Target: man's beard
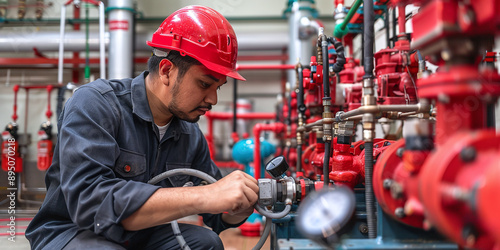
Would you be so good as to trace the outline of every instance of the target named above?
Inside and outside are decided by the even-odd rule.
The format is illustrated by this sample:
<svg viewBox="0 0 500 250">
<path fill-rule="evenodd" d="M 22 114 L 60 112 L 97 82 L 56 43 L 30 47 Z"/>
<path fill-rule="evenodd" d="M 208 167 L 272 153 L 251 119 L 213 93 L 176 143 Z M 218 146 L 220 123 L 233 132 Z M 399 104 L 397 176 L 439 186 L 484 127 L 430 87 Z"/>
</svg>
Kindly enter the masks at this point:
<svg viewBox="0 0 500 250">
<path fill-rule="evenodd" d="M 179 86 L 180 82 L 176 81 L 175 85 L 172 90 L 173 91 L 172 96 L 172 101 L 169 103 L 168 108 L 170 113 L 171 113 L 176 117 L 180 119 L 191 123 L 195 123 L 199 121 L 201 115 L 199 115 L 194 118 L 190 118 L 188 113 L 185 112 L 179 109 L 177 105 L 177 97 L 179 90 Z M 189 112 L 191 112 L 195 111 L 200 108 L 208 108 L 210 111 L 212 107 L 211 105 L 206 105 L 208 106 L 199 106 L 194 109 Z"/>
</svg>

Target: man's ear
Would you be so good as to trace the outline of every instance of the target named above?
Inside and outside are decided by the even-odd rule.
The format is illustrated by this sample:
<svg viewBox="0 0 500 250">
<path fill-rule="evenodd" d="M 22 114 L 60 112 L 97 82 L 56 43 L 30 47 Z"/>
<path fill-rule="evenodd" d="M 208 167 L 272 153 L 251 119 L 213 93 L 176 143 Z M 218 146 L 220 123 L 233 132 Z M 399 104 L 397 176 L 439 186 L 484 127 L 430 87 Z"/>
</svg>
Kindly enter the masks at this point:
<svg viewBox="0 0 500 250">
<path fill-rule="evenodd" d="M 159 76 L 163 83 L 168 85 L 171 75 L 170 75 L 172 71 L 173 65 L 171 61 L 167 59 L 164 59 L 160 61 L 159 66 Z"/>
</svg>

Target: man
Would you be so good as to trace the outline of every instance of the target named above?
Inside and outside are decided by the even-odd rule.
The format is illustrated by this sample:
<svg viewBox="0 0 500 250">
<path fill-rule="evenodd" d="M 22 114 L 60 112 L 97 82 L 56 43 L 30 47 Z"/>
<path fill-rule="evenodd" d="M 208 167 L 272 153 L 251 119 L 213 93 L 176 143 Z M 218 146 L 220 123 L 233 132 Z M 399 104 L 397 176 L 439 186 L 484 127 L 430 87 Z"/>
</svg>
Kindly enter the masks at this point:
<svg viewBox="0 0 500 250">
<path fill-rule="evenodd" d="M 256 179 L 238 170 L 220 179 L 220 172 L 210 159 L 206 140 L 195 122 L 217 102 L 217 91 L 226 81 L 226 76 L 244 80 L 235 70 L 237 51 L 237 42 L 233 29 L 224 17 L 210 8 L 199 6 L 189 6 L 176 11 L 164 21 L 148 44 L 153 47 L 153 54 L 148 63 L 149 69 L 134 79 L 112 80 L 99 80 L 80 87 L 68 101 L 58 123 L 59 135 L 53 162 L 46 175 L 47 194 L 44 203 L 25 233 L 33 249 L 179 249 L 178 244 L 168 222 L 188 215 L 201 214 L 205 222 L 212 230 L 192 225 L 180 225 L 181 232 L 187 243 L 193 249 L 222 249 L 223 245 L 217 234 L 227 228 L 241 225 L 253 211 L 253 206 L 259 197 Z M 189 176 L 176 176 L 163 180 L 155 186 L 146 183 L 151 178 L 165 171 L 178 168 L 191 168 L 200 170 L 221 180 L 213 184 L 200 186 L 201 179 Z M 182 187 L 187 181 L 193 181 L 195 187 Z"/>
</svg>

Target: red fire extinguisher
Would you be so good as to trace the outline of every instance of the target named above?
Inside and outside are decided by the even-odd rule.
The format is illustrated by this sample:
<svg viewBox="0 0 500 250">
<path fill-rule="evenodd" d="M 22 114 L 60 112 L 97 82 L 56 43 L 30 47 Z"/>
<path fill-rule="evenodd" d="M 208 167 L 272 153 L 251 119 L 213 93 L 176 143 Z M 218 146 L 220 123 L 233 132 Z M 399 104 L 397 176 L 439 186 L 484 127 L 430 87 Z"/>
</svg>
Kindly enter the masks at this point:
<svg viewBox="0 0 500 250">
<path fill-rule="evenodd" d="M 52 161 L 53 153 L 53 148 L 52 135 L 51 133 L 52 127 L 51 123 L 49 121 L 42 123 L 42 124 L 38 133 L 39 140 L 37 146 L 37 165 L 38 169 L 43 171 L 47 170 L 50 166 Z"/>
<path fill-rule="evenodd" d="M 11 122 L 6 126 L 5 131 L 2 132 L 2 140 L 3 138 L 1 153 L 2 151 L 2 159 L 1 166 L 4 171 L 12 171 L 16 173 L 22 172 L 23 168 L 23 164 L 22 159 L 20 155 L 19 149 L 18 136 L 17 132 L 18 130 L 18 126 L 15 122 Z"/>
</svg>

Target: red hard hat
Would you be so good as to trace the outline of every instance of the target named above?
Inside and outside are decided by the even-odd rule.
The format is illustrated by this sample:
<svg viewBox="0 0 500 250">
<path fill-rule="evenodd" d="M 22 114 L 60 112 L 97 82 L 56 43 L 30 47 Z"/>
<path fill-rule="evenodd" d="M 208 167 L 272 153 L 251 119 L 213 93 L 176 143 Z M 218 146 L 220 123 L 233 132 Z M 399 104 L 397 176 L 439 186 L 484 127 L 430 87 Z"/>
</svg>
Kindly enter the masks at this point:
<svg viewBox="0 0 500 250">
<path fill-rule="evenodd" d="M 246 80 L 236 71 L 237 49 L 238 47 L 235 33 L 228 21 L 218 12 L 210 8 L 202 6 L 187 6 L 176 11 L 166 18 L 157 30 L 153 35 L 151 41 L 147 41 L 148 45 L 155 48 L 173 50 L 179 51 L 183 55 L 188 55 L 196 59 L 209 69 L 218 73 L 240 80 Z"/>
</svg>

